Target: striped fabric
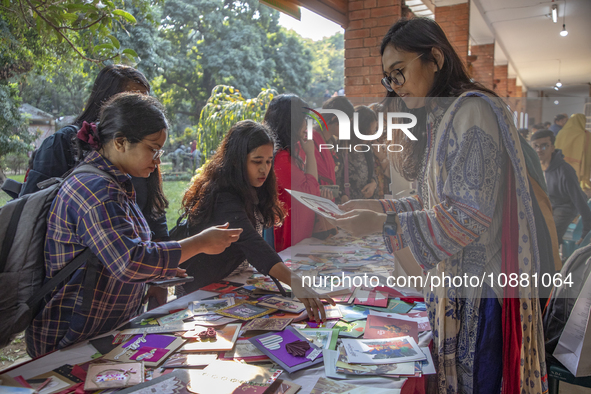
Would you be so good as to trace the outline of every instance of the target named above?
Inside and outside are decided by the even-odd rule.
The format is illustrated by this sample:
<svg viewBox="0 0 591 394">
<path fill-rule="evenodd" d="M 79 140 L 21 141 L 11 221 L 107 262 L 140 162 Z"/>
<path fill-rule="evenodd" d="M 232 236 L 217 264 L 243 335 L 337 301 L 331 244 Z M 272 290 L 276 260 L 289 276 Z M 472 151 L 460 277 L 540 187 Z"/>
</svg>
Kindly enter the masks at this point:
<svg viewBox="0 0 591 394">
<path fill-rule="evenodd" d="M 35 318 L 26 333 L 27 350 L 30 355 L 35 357 L 109 331 L 135 315 L 139 308 L 144 292 L 144 283 L 164 277 L 174 277 L 180 260 L 181 250 L 178 242 L 152 243 L 149 227 L 135 201 L 135 194 L 130 179 L 99 153 L 91 152 L 84 161 L 110 174 L 117 180 L 92 174 L 77 174 L 65 182 L 53 203 L 48 219 L 48 229 L 45 244 L 46 275 L 48 280 L 88 246 L 102 263 L 97 272 L 97 282 L 89 313 L 81 312 L 85 265 L 81 268 L 62 286 L 46 297 L 46 306 Z"/>
</svg>

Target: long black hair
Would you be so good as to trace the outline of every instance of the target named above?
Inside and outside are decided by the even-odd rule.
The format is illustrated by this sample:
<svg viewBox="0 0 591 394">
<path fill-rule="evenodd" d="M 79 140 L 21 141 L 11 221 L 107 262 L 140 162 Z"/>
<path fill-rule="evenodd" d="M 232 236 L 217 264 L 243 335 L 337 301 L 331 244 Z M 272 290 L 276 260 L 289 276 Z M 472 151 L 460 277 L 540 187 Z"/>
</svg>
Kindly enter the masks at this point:
<svg viewBox="0 0 591 394">
<path fill-rule="evenodd" d="M 285 211 L 278 199 L 276 177 L 272 166 L 267 178 L 261 187 L 253 188 L 248 180 L 247 167 L 247 155 L 260 146 L 269 145 L 273 146 L 275 142 L 267 126 L 250 120 L 245 120 L 237 123 L 230 129 L 213 157 L 205 166 L 201 174 L 196 177 L 183 197 L 182 204 L 183 216 L 187 218 L 191 226 L 209 222 L 218 193 L 228 191 L 238 195 L 243 200 L 245 209 L 251 223 L 256 227 L 255 208 L 262 214 L 264 227 L 271 227 L 282 222 L 285 216 Z"/>
<path fill-rule="evenodd" d="M 383 56 L 386 47 L 392 46 L 397 50 L 421 55 L 418 60 L 424 64 L 437 62 L 432 52 L 433 47 L 439 49 L 443 55 L 443 64 L 435 74 L 434 82 L 426 96 L 426 108 L 409 109 L 401 100 L 390 100 L 385 104 L 389 111 L 398 112 L 410 112 L 417 117 L 418 122 L 413 131 L 418 140 L 414 141 L 408 139 L 402 132 L 395 133 L 395 142 L 403 146 L 403 150 L 400 155 L 395 155 L 394 165 L 396 169 L 407 180 L 411 181 L 416 180 L 419 174 L 422 160 L 427 141 L 426 134 L 426 127 L 427 107 L 434 105 L 447 107 L 458 97 L 466 91 L 475 90 L 497 97 L 496 93 L 471 79 L 462 61 L 447 38 L 441 27 L 434 21 L 428 18 L 417 17 L 410 19 L 400 19 L 389 29 L 382 41 L 379 54 Z M 399 97 L 396 92 L 387 92 L 386 97 Z"/>
<path fill-rule="evenodd" d="M 269 127 L 273 134 L 277 150 L 287 150 L 292 157 L 296 158 L 296 161 L 301 161 L 298 154 L 295 150 L 299 149 L 300 131 L 302 126 L 306 120 L 307 115 L 309 111 L 305 109 L 309 105 L 295 94 L 281 94 L 273 98 L 268 107 L 264 119 L 264 123 Z"/>
<path fill-rule="evenodd" d="M 144 94 L 129 92 L 124 92 L 113 96 L 102 106 L 99 117 L 100 121 L 97 128 L 97 134 L 100 144 L 99 149 L 107 143 L 121 136 L 132 144 L 141 142 L 145 137 L 169 128 L 163 105 L 155 98 Z M 158 166 L 148 179 L 148 189 L 147 204 L 143 211 L 148 213 L 153 218 L 157 218 L 165 214 L 168 202 L 163 192 L 160 170 Z"/>
<path fill-rule="evenodd" d="M 83 112 L 77 118 L 74 123 L 78 128 L 82 126 L 83 122 L 96 123 L 99 119 L 101 107 L 105 103 L 115 95 L 129 90 L 131 84 L 135 83 L 143 87 L 150 93 L 150 85 L 146 78 L 140 71 L 125 65 L 106 65 L 99 73 L 96 78 L 90 95 L 87 101 Z M 88 144 L 74 137 L 72 143 L 74 151 L 78 161 L 83 160 L 84 154 L 92 149 Z"/>
</svg>

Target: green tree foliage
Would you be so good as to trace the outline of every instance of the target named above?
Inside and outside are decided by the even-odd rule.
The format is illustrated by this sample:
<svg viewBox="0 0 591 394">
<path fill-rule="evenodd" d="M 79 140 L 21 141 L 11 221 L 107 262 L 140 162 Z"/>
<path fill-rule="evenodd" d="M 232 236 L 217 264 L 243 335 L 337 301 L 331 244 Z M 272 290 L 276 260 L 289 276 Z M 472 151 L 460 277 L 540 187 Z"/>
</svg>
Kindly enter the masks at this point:
<svg viewBox="0 0 591 394">
<path fill-rule="evenodd" d="M 23 125 L 23 123 L 18 108 L 20 101 L 17 95 L 18 90 L 15 84 L 0 83 L 0 114 L 3 114 L 0 117 L 0 159 L 12 152 L 24 152 L 30 149 L 30 144 L 34 138 Z M 5 177 L 0 166 L 0 183 L 4 183 Z"/>
<path fill-rule="evenodd" d="M 214 88 L 211 96 L 208 100 L 201 113 L 199 123 L 196 129 L 196 134 L 198 146 L 202 148 L 204 153 L 208 155 L 212 150 L 216 150 L 219 144 L 226 134 L 229 129 L 238 121 L 249 119 L 261 123 L 269 103 L 277 93 L 274 89 L 263 89 L 256 98 L 249 99 L 244 97 L 239 90 L 230 86 L 221 85 Z"/>
<path fill-rule="evenodd" d="M 303 94 L 311 78 L 311 54 L 295 34 L 287 31 L 278 25 L 279 12 L 252 0 L 166 0 L 162 9 L 160 33 L 161 42 L 157 49 L 161 79 L 154 81 L 155 94 L 166 104 L 177 133 L 182 133 L 185 128 L 196 125 L 200 114 L 215 86 L 221 84 L 235 86 L 245 98 L 253 97 L 264 88 L 274 88 L 281 92 L 286 91 Z"/>
<path fill-rule="evenodd" d="M 305 93 L 305 98 L 312 100 L 311 105 L 318 106 L 322 104 L 322 99 L 327 89 L 330 95 L 344 86 L 344 37 L 342 33 L 338 33 L 332 36 L 324 38 L 318 41 L 313 41 L 309 39 L 305 39 L 305 44 L 309 51 L 314 54 L 312 62 L 312 79 L 308 88 Z"/>
</svg>

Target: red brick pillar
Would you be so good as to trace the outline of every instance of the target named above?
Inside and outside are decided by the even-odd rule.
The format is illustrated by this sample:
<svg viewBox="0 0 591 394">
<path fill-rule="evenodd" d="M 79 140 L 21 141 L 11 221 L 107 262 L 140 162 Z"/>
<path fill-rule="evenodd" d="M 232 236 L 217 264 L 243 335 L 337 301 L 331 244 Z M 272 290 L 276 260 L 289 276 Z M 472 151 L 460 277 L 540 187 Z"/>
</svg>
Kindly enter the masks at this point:
<svg viewBox="0 0 591 394">
<path fill-rule="evenodd" d="M 470 8 L 469 1 L 465 3 L 449 6 L 439 7 L 435 7 L 435 20 L 442 28 L 450 42 L 465 65 L 467 64 L 469 33 L 469 18 Z"/>
<path fill-rule="evenodd" d="M 472 62 L 472 66 L 473 72 L 471 76 L 475 81 L 480 83 L 493 91 L 494 57 L 494 44 L 487 44 L 485 45 L 473 45 L 471 48 L 471 55 L 476 56 L 476 60 Z"/>
<path fill-rule="evenodd" d="M 388 30 L 401 16 L 402 10 L 402 0 L 358 0 L 349 2 L 349 24 L 345 32 L 345 95 L 352 97 L 384 97 L 385 89 L 381 86 L 382 70 L 380 52 L 381 41 Z"/>
<path fill-rule="evenodd" d="M 517 97 L 517 93 L 516 78 L 507 78 L 507 97 Z"/>
<path fill-rule="evenodd" d="M 508 97 L 507 90 L 508 65 L 503 65 L 499 66 L 494 66 L 493 77 L 494 78 L 493 89 L 499 96 L 504 98 Z"/>
</svg>

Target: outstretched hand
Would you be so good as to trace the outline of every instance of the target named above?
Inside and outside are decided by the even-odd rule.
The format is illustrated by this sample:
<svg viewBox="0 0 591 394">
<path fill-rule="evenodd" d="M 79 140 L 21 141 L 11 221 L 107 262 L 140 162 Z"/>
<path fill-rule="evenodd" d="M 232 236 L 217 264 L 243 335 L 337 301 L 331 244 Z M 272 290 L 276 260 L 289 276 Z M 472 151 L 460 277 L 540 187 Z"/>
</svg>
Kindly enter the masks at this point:
<svg viewBox="0 0 591 394">
<path fill-rule="evenodd" d="M 368 210 L 381 213 L 383 212 L 383 208 L 381 203 L 377 200 L 373 199 L 358 199 L 354 200 L 350 200 L 338 206 L 340 209 L 346 212 L 357 210 Z"/>
<path fill-rule="evenodd" d="M 361 237 L 367 235 L 381 232 L 386 219 L 386 214 L 376 212 L 372 210 L 364 209 L 358 209 L 347 212 L 342 215 L 335 215 L 335 219 L 326 219 L 336 226 L 343 229 L 355 237 Z"/>
<path fill-rule="evenodd" d="M 221 253 L 234 242 L 238 240 L 241 233 L 244 230 L 240 228 L 234 229 L 229 229 L 229 223 L 225 223 L 224 225 L 220 225 L 208 228 L 204 230 L 195 236 L 199 238 L 201 249 L 201 253 L 209 254 L 212 255 Z"/>
</svg>

